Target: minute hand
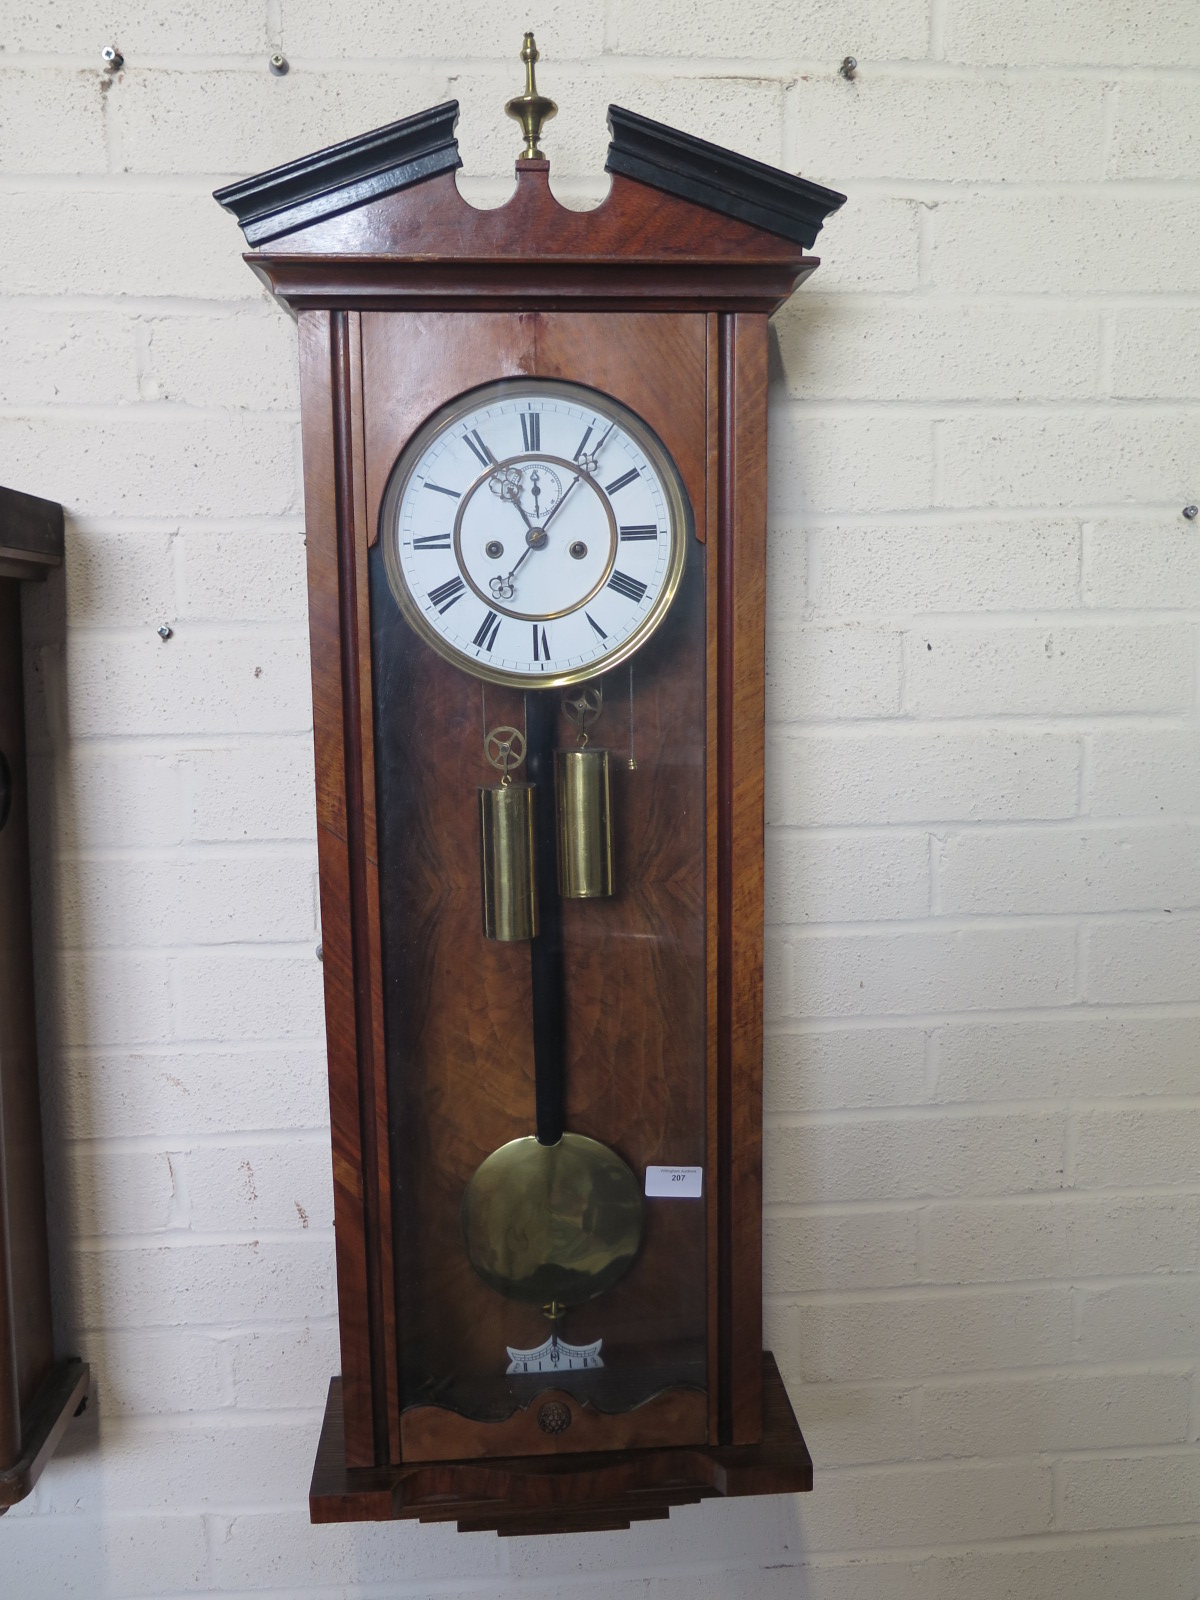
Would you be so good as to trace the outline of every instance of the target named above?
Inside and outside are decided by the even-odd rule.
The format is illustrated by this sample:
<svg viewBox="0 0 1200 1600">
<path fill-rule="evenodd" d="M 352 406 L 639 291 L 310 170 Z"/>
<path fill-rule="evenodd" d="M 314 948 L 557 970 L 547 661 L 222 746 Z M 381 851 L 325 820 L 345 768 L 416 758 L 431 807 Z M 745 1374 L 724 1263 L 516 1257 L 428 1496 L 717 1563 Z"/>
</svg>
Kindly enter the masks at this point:
<svg viewBox="0 0 1200 1600">
<path fill-rule="evenodd" d="M 572 491 L 586 474 L 581 470 L 578 475 L 574 478 L 560 499 L 550 512 L 542 526 L 544 532 L 549 529 L 550 524 L 568 498 Z M 615 427 L 615 420 L 609 426 L 597 444 L 593 455 L 598 458 L 600 452 Z"/>
</svg>

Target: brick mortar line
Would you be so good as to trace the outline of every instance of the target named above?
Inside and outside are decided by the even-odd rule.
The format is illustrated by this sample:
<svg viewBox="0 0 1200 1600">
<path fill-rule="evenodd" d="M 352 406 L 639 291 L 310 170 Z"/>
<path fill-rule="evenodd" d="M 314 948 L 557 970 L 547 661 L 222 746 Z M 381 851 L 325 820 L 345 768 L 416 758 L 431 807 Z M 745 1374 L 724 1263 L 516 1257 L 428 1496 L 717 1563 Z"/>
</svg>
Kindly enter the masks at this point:
<svg viewBox="0 0 1200 1600">
<path fill-rule="evenodd" d="M 185 1156 L 196 1150 L 247 1150 L 294 1149 L 315 1151 L 324 1156 L 329 1155 L 329 1123 L 280 1127 L 239 1128 L 226 1131 L 198 1130 L 194 1132 L 131 1135 L 59 1133 L 58 1145 L 70 1155 L 80 1151 L 103 1155 L 144 1154 L 162 1158 L 177 1155 Z"/>
<path fill-rule="evenodd" d="M 222 1431 L 227 1434 L 259 1428 L 272 1429 L 320 1422 L 324 1409 L 323 1400 L 321 1405 L 272 1408 L 238 1407 L 233 1401 L 227 1406 L 210 1410 L 163 1413 L 122 1411 L 119 1415 L 121 1432 L 129 1437 L 135 1435 L 146 1441 L 164 1437 L 174 1433 L 205 1433 L 219 1421 Z"/>
<path fill-rule="evenodd" d="M 289 1318 L 271 1317 L 255 1318 L 250 1326 L 243 1320 L 237 1321 L 223 1320 L 189 1323 L 185 1331 L 197 1334 L 217 1348 L 252 1334 L 256 1336 L 271 1337 L 306 1334 L 312 1332 L 336 1333 L 338 1329 L 338 1315 L 335 1309 L 328 1314 Z M 178 1325 L 113 1322 L 100 1325 L 67 1324 L 70 1336 L 104 1332 L 137 1334 L 146 1333 L 167 1338 L 178 1337 L 180 1330 Z M 173 1415 L 173 1413 L 148 1413 L 148 1415 Z"/>
<path fill-rule="evenodd" d="M 1185 733 L 1200 739 L 1200 730 L 1189 711 L 1149 710 L 1144 711 L 1047 713 L 982 711 L 973 716 L 874 716 L 815 719 L 769 720 L 766 731 L 781 742 L 810 737 L 850 740 L 863 737 L 882 739 L 906 737 L 987 736 L 1004 739 L 1018 733 L 1029 737 L 1048 735 L 1074 740 L 1088 733 L 1139 733 L 1165 735 Z"/>
<path fill-rule="evenodd" d="M 1200 1201 L 1194 1182 L 1174 1188 L 1162 1185 L 1100 1189 L 1085 1188 L 968 1192 L 950 1187 L 882 1198 L 840 1199 L 821 1202 L 766 1202 L 763 1215 L 780 1222 L 838 1221 L 857 1217 L 880 1216 L 908 1217 L 938 1209 L 957 1212 L 1043 1210 L 1048 1207 L 1068 1211 L 1086 1207 L 1177 1201 L 1185 1208 Z M 850 1283 L 805 1289 L 776 1286 L 769 1291 L 775 1298 L 863 1289 L 880 1292 L 891 1289 L 1059 1286 L 1111 1287 L 1174 1284 L 1182 1277 L 1194 1277 L 1194 1268 L 1174 1267 L 1149 1273 L 1052 1272 L 948 1279 L 928 1272 L 871 1285 Z"/>
<path fill-rule="evenodd" d="M 195 636 L 216 640 L 231 634 L 275 642 L 292 642 L 308 644 L 307 617 L 283 618 L 204 618 L 176 612 L 170 620 L 195 631 Z M 161 614 L 156 611 L 142 620 L 82 622 L 69 623 L 64 635 L 52 634 L 53 644 L 48 644 L 35 636 L 31 642 L 49 648 L 68 639 L 84 637 L 119 642 L 153 632 Z M 160 643 L 164 653 L 176 647 L 171 640 Z M 66 743 L 75 743 L 73 735 Z M 176 641 L 182 636 L 176 631 Z"/>
<path fill-rule="evenodd" d="M 838 921 L 768 922 L 767 926 L 779 931 L 779 936 L 793 943 L 809 942 L 822 938 L 860 935 L 865 928 L 877 928 L 882 935 L 994 931 L 1001 932 L 1042 927 L 1075 927 L 1083 920 L 1090 926 L 1144 925 L 1152 921 L 1161 927 L 1200 924 L 1200 906 L 1182 906 L 1176 910 L 1166 910 L 1157 905 L 1144 908 L 1041 911 L 1035 909 L 1015 911 L 948 912 L 936 916 L 880 917 Z"/>
<path fill-rule="evenodd" d="M 989 1026 L 1001 1025 L 1013 1019 L 1027 1020 L 1028 1007 L 1015 1006 L 1009 1011 L 993 1007 L 944 1013 L 937 1022 L 931 1022 L 928 1013 L 918 1012 L 820 1012 L 767 1015 L 767 1025 L 787 1025 L 828 1024 L 828 1032 L 858 1022 L 874 1027 L 903 1025 L 924 1026 L 975 1024 L 985 1017 Z M 1038 1020 L 1065 1021 L 1076 1015 L 1092 1020 L 1125 1021 L 1124 1011 L 1134 1012 L 1147 1003 L 1093 999 L 1083 1003 L 1070 999 L 1055 1007 L 1044 1007 L 1038 1015 Z M 1179 1014 L 1191 1020 L 1194 1013 L 1191 1001 L 1179 1001 Z M 135 1044 L 111 1046 L 117 1049 L 134 1049 Z M 1173 1002 L 1161 1002 L 1167 1007 Z M 1070 975 L 1064 970 L 1064 979 Z"/>
<path fill-rule="evenodd" d="M 992 1026 L 1015 1023 L 1093 1024 L 1104 1021 L 1146 1021 L 1195 1020 L 1200 1014 L 1196 1000 L 1180 1001 L 1072 1004 L 1064 1006 L 1016 1007 L 1009 1009 L 983 1007 L 975 1010 L 861 1014 L 846 1017 L 766 1018 L 766 1037 L 802 1037 L 861 1031 L 876 1031 L 903 1027 L 914 1031 L 967 1026 Z"/>
<path fill-rule="evenodd" d="M 1037 733 L 1077 736 L 1084 731 L 1102 732 L 1163 731 L 1161 724 L 1169 723 L 1172 731 L 1194 731 L 1189 684 L 1189 705 L 1180 708 L 1150 707 L 1143 711 L 1104 711 L 1089 709 L 1072 712 L 999 712 L 994 709 L 982 710 L 973 718 L 959 712 L 940 717 L 928 714 L 918 717 L 898 710 L 890 714 L 832 717 L 801 717 L 768 720 L 767 735 L 781 738 L 826 735 L 841 729 L 845 737 L 916 733 L 926 736 L 969 733 L 985 727 L 1002 734 Z M 100 741 L 107 736 L 98 734 L 91 737 Z"/>
<path fill-rule="evenodd" d="M 1200 828 L 1200 813 L 1162 812 L 1139 815 L 1081 814 L 1051 819 L 1017 818 L 1000 823 L 973 820 L 929 822 L 906 820 L 894 823 L 870 822 L 858 824 L 769 822 L 768 835 L 784 839 L 810 839 L 824 844 L 866 837 L 874 839 L 895 838 L 913 843 L 929 835 L 934 828 L 945 843 L 952 835 L 1002 834 L 1006 836 L 1028 834 L 1098 835 L 1181 834 Z M 64 857 L 85 852 L 63 852 Z"/>
<path fill-rule="evenodd" d="M 957 528 L 965 518 L 984 527 L 1014 525 L 1023 526 L 1030 521 L 1081 524 L 1098 520 L 1153 525 L 1161 518 L 1168 521 L 1183 536 L 1189 524 L 1182 517 L 1182 505 L 1173 500 L 1143 500 L 1135 502 L 1092 502 L 1031 503 L 1021 506 L 930 506 L 860 511 L 822 511 L 807 510 L 788 520 L 777 512 L 768 520 L 768 531 L 778 537 L 800 528 L 813 532 L 837 531 L 843 528 L 911 530 Z M 150 519 L 100 519 L 96 522 L 138 522 Z"/>
<path fill-rule="evenodd" d="M 90 422 L 120 420 L 136 420 L 141 426 L 152 417 L 190 422 L 223 420 L 270 419 L 299 428 L 300 412 L 298 407 L 280 408 L 245 405 L 205 405 L 176 400 L 138 398 L 119 403 L 50 401 L 40 404 L 9 405 L 0 400 L 0 422 L 25 420 Z"/>
<path fill-rule="evenodd" d="M 1098 383 L 1091 394 L 1057 394 L 1030 382 L 1022 393 L 986 394 L 979 395 L 947 389 L 940 391 L 934 386 L 912 395 L 889 393 L 882 386 L 877 393 L 837 393 L 835 389 L 793 387 L 786 390 L 786 399 L 771 399 L 776 416 L 785 409 L 810 408 L 824 412 L 864 413 L 870 411 L 928 416 L 936 428 L 957 417 L 976 416 L 989 411 L 1029 415 L 1095 412 L 1104 415 L 1135 415 L 1156 409 L 1189 415 L 1198 400 L 1196 389 L 1145 394 L 1106 392 Z M 279 411 L 256 410 L 246 407 L 229 414 L 264 416 L 280 415 Z M 934 489 L 933 504 L 938 504 L 942 491 L 939 485 Z M 123 402 L 117 408 L 126 412 L 134 402 Z"/>
<path fill-rule="evenodd" d="M 63 954 L 73 951 L 105 951 L 117 949 L 137 960 L 143 960 L 163 951 L 166 959 L 174 960 L 190 954 L 209 955 L 216 947 L 225 955 L 248 957 L 265 955 L 272 960 L 283 961 L 300 957 L 318 964 L 307 934 L 295 939 L 231 939 L 218 946 L 200 942 L 193 945 L 168 946 L 159 944 L 129 944 L 114 946 L 51 946 Z"/>
<path fill-rule="evenodd" d="M 918 1221 L 936 1211 L 966 1215 L 972 1212 L 1019 1211 L 1043 1212 L 1049 1208 L 1066 1212 L 1125 1204 L 1131 1207 L 1163 1202 L 1161 1209 L 1191 1210 L 1200 1204 L 1200 1193 L 1193 1187 L 1173 1189 L 1153 1186 L 1135 1189 L 1002 1192 L 964 1194 L 960 1191 L 925 1191 L 907 1198 L 832 1200 L 825 1202 L 766 1202 L 763 1218 L 780 1223 L 831 1224 L 884 1217 Z M 930 1266 L 923 1266 L 911 1275 L 882 1280 L 874 1285 L 850 1282 L 809 1289 L 774 1287 L 771 1292 L 778 1296 L 866 1288 L 874 1289 L 1033 1285 L 1092 1286 L 1107 1281 L 1126 1283 L 1133 1277 L 1146 1280 L 1147 1274 L 1104 1274 L 1049 1271 L 1042 1275 L 988 1275 L 949 1279 Z M 1193 1274 L 1194 1267 L 1170 1267 L 1147 1275 L 1155 1283 L 1173 1282 L 1179 1273 Z M 790 1269 L 780 1265 L 776 1276 L 785 1276 Z M 834 1267 L 822 1254 L 818 1264 Z"/>
<path fill-rule="evenodd" d="M 274 1250 L 298 1246 L 309 1252 L 328 1255 L 335 1243 L 332 1224 L 321 1228 L 221 1230 L 201 1232 L 182 1227 L 157 1233 L 73 1236 L 65 1242 L 72 1260 L 101 1256 L 117 1257 L 167 1249 L 176 1252 L 225 1249 L 243 1251 L 250 1249 Z M 103 1323 L 97 1325 L 79 1324 L 89 1332 L 108 1325 Z M 160 1326 L 191 1328 L 192 1323 L 164 1324 Z"/>
<path fill-rule="evenodd" d="M 1051 1280 L 1034 1278 L 967 1285 L 949 1284 L 905 1284 L 875 1287 L 849 1287 L 840 1289 L 788 1290 L 766 1290 L 763 1304 L 783 1310 L 805 1308 L 813 1310 L 867 1304 L 923 1304 L 935 1301 L 1021 1299 L 1034 1295 L 1062 1302 L 1064 1308 L 1074 1285 L 1071 1279 Z M 1200 1293 L 1200 1274 L 1176 1272 L 1172 1274 L 1145 1275 L 1135 1279 L 1090 1280 L 1085 1293 L 1095 1294 L 1116 1288 L 1150 1289 L 1165 1288 Z M 1081 1353 L 1078 1364 L 1086 1364 L 1087 1356 Z M 1051 1361 L 1047 1366 L 1058 1367 L 1065 1363 Z"/>
<path fill-rule="evenodd" d="M 1072 1382 L 1085 1375 L 1089 1380 L 1145 1376 L 1165 1378 L 1188 1378 L 1196 1369 L 1194 1361 L 1167 1359 L 1145 1361 L 1099 1361 L 1087 1364 L 1086 1374 L 1081 1373 L 1081 1363 L 1029 1368 L 982 1368 L 965 1375 L 970 1383 L 964 1383 L 964 1374 L 957 1372 L 902 1381 L 916 1389 L 949 1390 L 969 1387 L 971 1383 L 1021 1383 L 1042 1382 L 1055 1377 Z M 804 1381 L 804 1393 L 864 1389 L 888 1394 L 895 1389 L 897 1380 L 889 1378 Z M 1189 1441 L 1163 1441 L 1183 1444 Z"/>
<path fill-rule="evenodd" d="M 1059 928 L 1089 929 L 1139 923 L 1144 924 L 1163 915 L 1160 906 L 1117 910 L 1015 911 L 1008 913 L 985 910 L 970 912 L 954 911 L 922 917 L 876 915 L 859 919 L 812 919 L 784 922 L 768 916 L 765 923 L 770 941 L 780 948 L 856 937 L 876 928 L 881 936 L 998 933 Z M 1172 924 L 1193 918 L 1200 908 L 1189 905 L 1172 913 Z M 1066 1005 L 1095 1005 L 1101 1001 L 1079 992 Z M 98 943 L 79 945 L 58 944 L 59 949 L 105 949 L 113 947 Z M 207 947 L 207 940 L 195 939 L 197 947 Z"/>
<path fill-rule="evenodd" d="M 916 1102 L 908 1105 L 818 1108 L 804 1111 L 771 1113 L 768 1126 L 779 1129 L 797 1129 L 876 1124 L 894 1125 L 922 1121 L 939 1125 L 969 1118 L 981 1120 L 1050 1115 L 1047 1106 L 1064 1119 L 1079 1112 L 1120 1114 L 1132 1111 L 1152 1115 L 1159 1113 L 1176 1117 L 1182 1112 L 1200 1114 L 1200 1093 L 1191 1095 L 1171 1094 L 1153 1098 L 1149 1104 L 1120 1097 L 1105 1097 L 1047 1101 L 1020 1099 L 1002 1102 Z M 1148 1194 L 1157 1188 L 1175 1190 L 1181 1184 L 1200 1195 L 1200 1170 L 1192 1179 L 1170 1184 L 1160 1180 L 1139 1185 L 1113 1185 L 1114 1189 L 1136 1194 Z M 1047 1191 L 1064 1199 L 1086 1191 L 1058 1185 Z M 1092 1192 L 1113 1193 L 1107 1187 Z"/>
<path fill-rule="evenodd" d="M 263 292 L 242 297 L 216 298 L 186 294 L 154 296 L 130 294 L 107 290 L 90 293 L 82 290 L 56 296 L 42 292 L 24 294 L 6 287 L 0 298 L 0 309 L 35 310 L 66 315 L 109 314 L 113 311 L 127 312 L 130 316 L 159 318 L 183 315 L 197 318 L 208 315 L 260 316 L 265 320 L 286 315 Z"/>
<path fill-rule="evenodd" d="M 80 846 L 54 849 L 41 855 L 39 859 L 52 865 L 89 864 L 169 865 L 173 867 L 192 865 L 228 858 L 229 864 L 245 865 L 247 856 L 266 861 L 288 861 L 315 866 L 314 850 L 317 836 L 312 837 L 226 840 L 189 839 L 176 844 L 137 846 Z"/>
<path fill-rule="evenodd" d="M 853 188 L 855 199 L 899 199 L 919 203 L 925 199 L 942 203 L 958 198 L 971 200 L 1048 201 L 1065 198 L 1115 197 L 1172 201 L 1200 198 L 1200 180 L 1191 175 L 1184 177 L 1140 175 L 1105 177 L 1048 177 L 1044 179 L 1005 179 L 965 174 L 957 177 L 940 177 L 881 172 L 877 174 L 841 174 L 841 180 Z M 836 230 L 839 221 L 835 218 L 827 226 Z M 823 181 L 820 172 L 807 174 Z M 0 187 L 9 176 L 0 177 Z M 81 181 L 92 175 L 79 174 Z"/>
<path fill-rule="evenodd" d="M 822 1469 L 823 1475 L 889 1476 L 898 1478 L 909 1473 L 939 1473 L 973 1469 L 983 1471 L 1006 1465 L 1018 1466 L 1033 1460 L 1043 1465 L 1051 1465 L 1060 1459 L 1076 1463 L 1085 1461 L 1186 1459 L 1197 1460 L 1198 1452 L 1187 1442 L 1165 1442 L 1161 1444 L 1118 1447 L 1041 1448 L 1025 1452 L 1009 1452 L 978 1459 L 955 1457 L 923 1457 L 913 1461 L 891 1461 L 874 1464 L 832 1465 Z M 1200 1516 L 1185 1524 L 1152 1524 L 1153 1527 L 1184 1526 L 1200 1528 Z M 1090 1530 L 1062 1529 L 1067 1533 Z"/>
<path fill-rule="evenodd" d="M 323 1058 L 326 1048 L 326 1039 L 323 1033 L 310 1039 L 270 1038 L 248 1040 L 241 1034 L 215 1048 L 210 1040 L 146 1041 L 129 1045 L 64 1045 L 55 1049 L 54 1054 L 60 1060 L 82 1062 L 128 1054 L 150 1061 L 173 1061 L 181 1056 L 209 1060 L 214 1054 L 233 1059 L 269 1054 L 281 1055 L 298 1051 L 319 1051 Z"/>
<path fill-rule="evenodd" d="M 1044 1552 L 1058 1542 L 1102 1550 L 1111 1546 L 1125 1547 L 1200 1536 L 1200 1521 L 1178 1523 L 1129 1525 L 1100 1530 L 1059 1528 L 1048 1528 L 1043 1532 L 916 1546 L 890 1545 L 879 1546 L 814 1548 L 796 1563 L 797 1572 L 816 1565 L 847 1567 L 923 1563 L 927 1561 L 1012 1553 L 1027 1554 Z M 362 1600 L 375 1600 L 368 1590 L 361 1590 Z M 340 1593 L 329 1591 L 329 1600 L 341 1600 Z M 224 1600 L 239 1600 L 238 1596 L 227 1596 Z M 750 1570 L 734 1566 L 731 1571 Z M 303 1600 L 318 1600 L 315 1594 Z M 673 1573 L 684 1569 L 672 1567 Z"/>
</svg>

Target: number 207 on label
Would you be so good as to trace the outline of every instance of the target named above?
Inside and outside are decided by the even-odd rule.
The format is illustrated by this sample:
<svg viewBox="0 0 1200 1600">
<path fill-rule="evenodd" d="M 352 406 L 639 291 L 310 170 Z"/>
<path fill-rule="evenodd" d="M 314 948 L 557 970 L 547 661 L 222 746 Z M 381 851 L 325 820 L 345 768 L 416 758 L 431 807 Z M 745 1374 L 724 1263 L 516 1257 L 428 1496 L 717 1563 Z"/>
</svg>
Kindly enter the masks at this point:
<svg viewBox="0 0 1200 1600">
<path fill-rule="evenodd" d="M 700 1198 L 702 1194 L 703 1168 L 699 1166 L 648 1166 L 646 1170 L 645 1193 L 648 1198 Z"/>
</svg>

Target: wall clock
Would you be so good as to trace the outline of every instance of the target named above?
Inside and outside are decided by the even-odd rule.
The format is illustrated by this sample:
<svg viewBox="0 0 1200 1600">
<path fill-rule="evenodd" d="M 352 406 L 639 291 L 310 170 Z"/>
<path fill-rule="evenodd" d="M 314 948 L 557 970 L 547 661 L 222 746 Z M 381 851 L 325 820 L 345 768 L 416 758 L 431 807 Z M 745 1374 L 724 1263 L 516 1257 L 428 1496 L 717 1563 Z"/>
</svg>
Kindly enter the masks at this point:
<svg viewBox="0 0 1200 1600">
<path fill-rule="evenodd" d="M 326 1011 L 329 1050 L 342 1372 L 332 1385 L 309 1504 L 316 1520 L 412 1516 L 516 1533 L 622 1526 L 705 1496 L 802 1490 L 812 1465 L 761 1330 L 761 1053 L 763 669 L 767 317 L 818 264 L 803 252 L 841 196 L 612 106 L 611 195 L 594 212 L 567 212 L 551 196 L 539 128 L 554 106 L 536 91 L 532 36 L 525 36 L 526 90 L 508 106 L 526 136 L 511 202 L 478 212 L 457 194 L 453 102 L 220 191 L 254 249 L 246 259 L 299 321 Z"/>
</svg>

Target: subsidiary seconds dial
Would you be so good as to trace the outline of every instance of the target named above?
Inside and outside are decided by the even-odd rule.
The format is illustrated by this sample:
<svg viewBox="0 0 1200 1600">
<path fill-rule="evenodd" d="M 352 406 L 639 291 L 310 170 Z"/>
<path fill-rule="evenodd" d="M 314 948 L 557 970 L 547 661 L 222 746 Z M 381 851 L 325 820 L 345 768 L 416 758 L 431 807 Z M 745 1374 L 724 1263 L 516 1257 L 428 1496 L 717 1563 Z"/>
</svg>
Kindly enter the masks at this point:
<svg viewBox="0 0 1200 1600">
<path fill-rule="evenodd" d="M 474 391 L 436 413 L 407 446 L 391 474 L 381 509 L 381 538 L 390 587 L 410 625 L 440 654 L 477 677 L 518 686 L 566 684 L 594 676 L 630 656 L 658 626 L 678 587 L 686 554 L 688 510 L 677 470 L 656 435 L 627 408 L 593 390 L 553 380 L 503 380 Z"/>
</svg>

